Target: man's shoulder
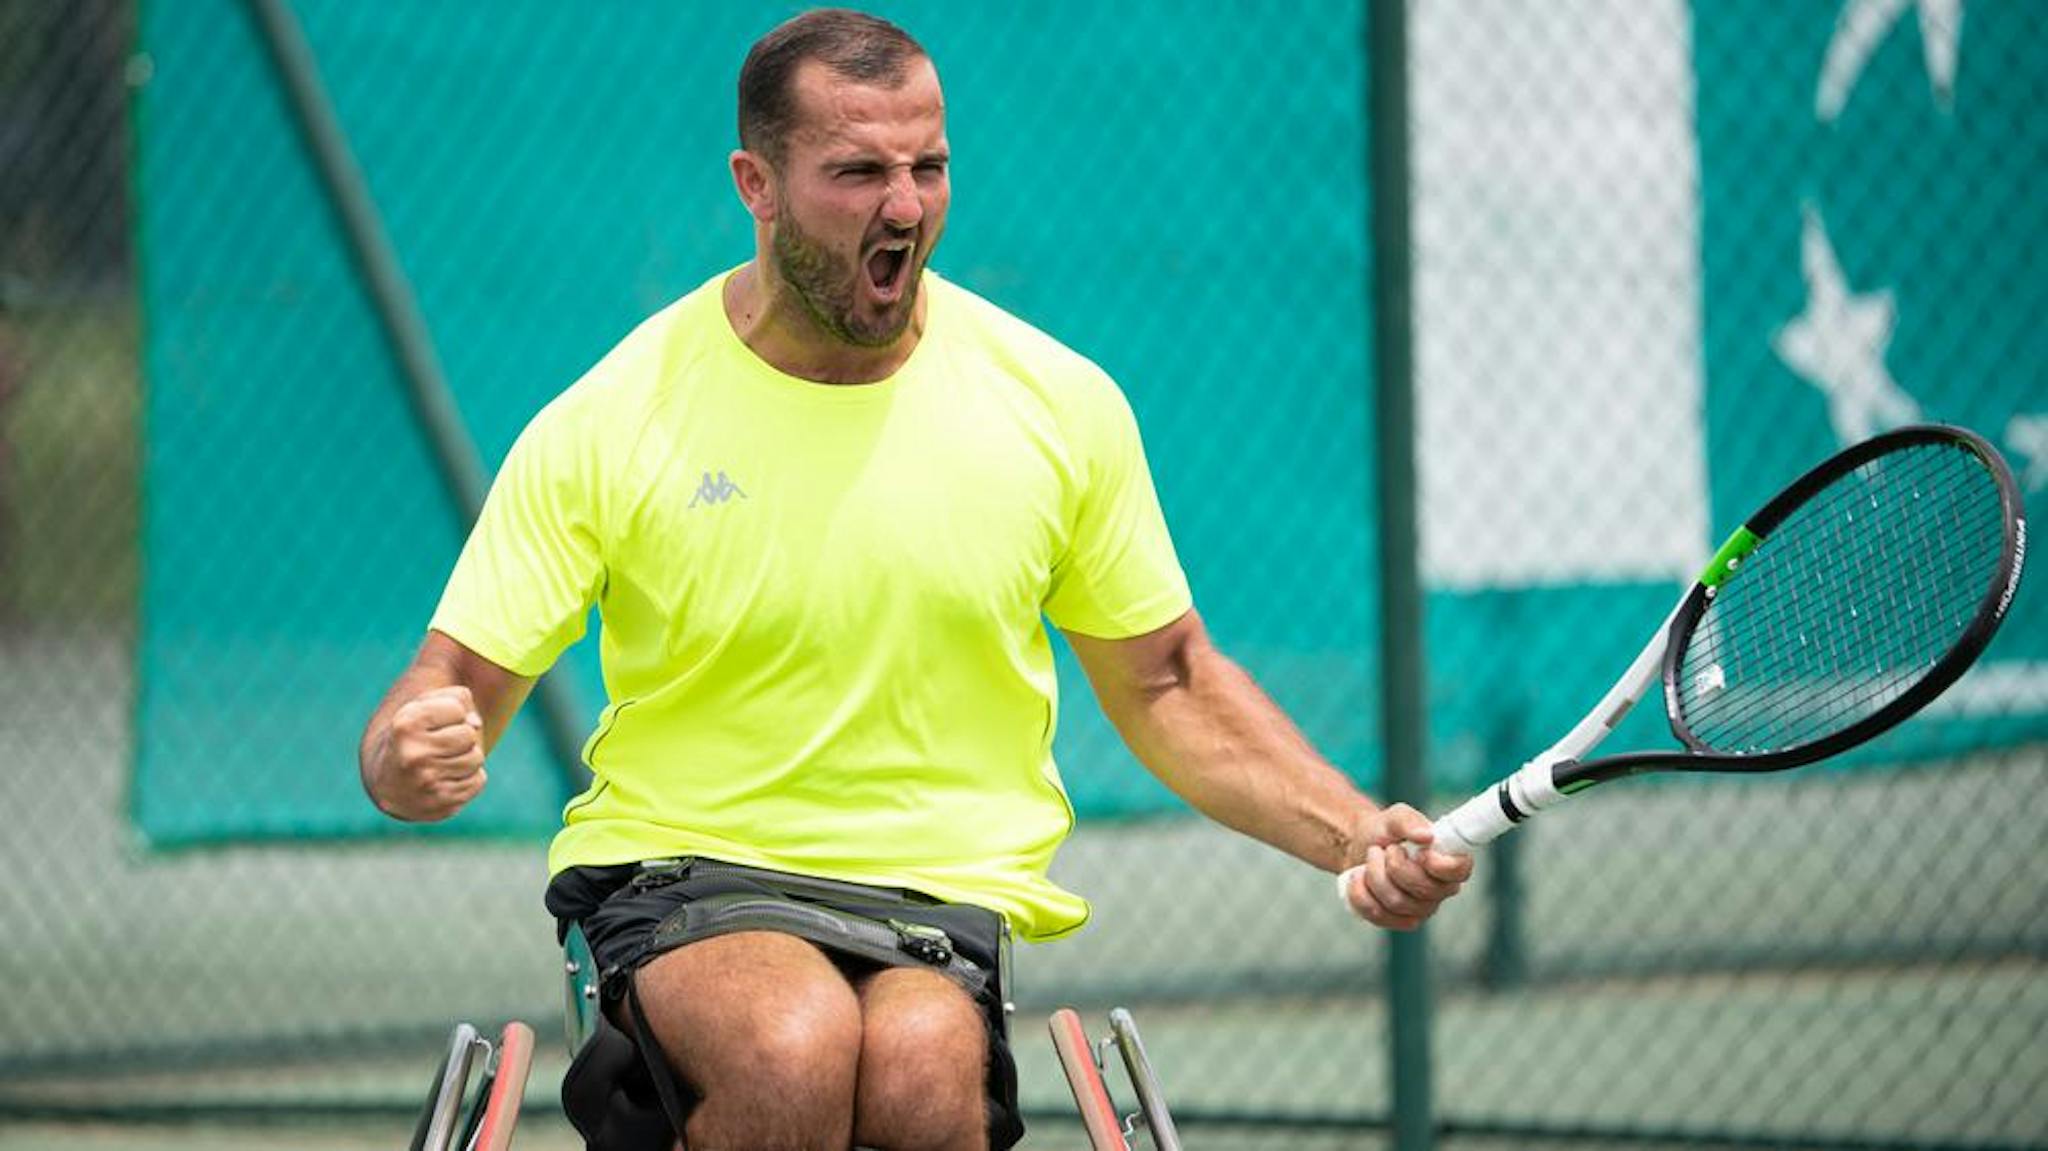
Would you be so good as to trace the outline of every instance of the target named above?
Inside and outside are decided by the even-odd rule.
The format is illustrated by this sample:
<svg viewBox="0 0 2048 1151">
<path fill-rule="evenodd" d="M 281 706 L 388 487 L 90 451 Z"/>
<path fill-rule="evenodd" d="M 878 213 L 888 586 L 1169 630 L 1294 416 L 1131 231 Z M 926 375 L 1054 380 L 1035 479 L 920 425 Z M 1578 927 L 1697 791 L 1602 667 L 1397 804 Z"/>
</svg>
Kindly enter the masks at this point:
<svg viewBox="0 0 2048 1151">
<path fill-rule="evenodd" d="M 580 377 L 553 398 L 535 418 L 587 427 L 609 423 L 630 427 L 641 426 L 648 408 L 662 395 L 664 381 L 670 380 L 696 350 L 706 346 L 711 320 L 724 318 L 722 311 L 715 306 L 722 277 L 716 277 L 641 320 Z"/>
<path fill-rule="evenodd" d="M 952 281 L 935 277 L 934 289 L 957 324 L 955 338 L 974 345 L 1010 373 L 1056 394 L 1117 392 L 1117 385 L 1103 368 L 1093 360 L 1015 313 Z"/>
</svg>

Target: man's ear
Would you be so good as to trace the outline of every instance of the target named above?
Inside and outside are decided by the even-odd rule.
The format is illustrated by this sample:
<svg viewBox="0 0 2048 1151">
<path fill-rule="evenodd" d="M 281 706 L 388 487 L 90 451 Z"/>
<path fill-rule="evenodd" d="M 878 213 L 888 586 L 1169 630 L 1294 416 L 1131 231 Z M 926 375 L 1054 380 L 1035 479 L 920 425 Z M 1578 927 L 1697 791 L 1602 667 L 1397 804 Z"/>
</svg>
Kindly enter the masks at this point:
<svg viewBox="0 0 2048 1151">
<path fill-rule="evenodd" d="M 768 223 L 774 219 L 777 199 L 775 186 L 776 174 L 771 164 L 758 154 L 743 149 L 733 151 L 728 159 L 736 189 L 744 205 L 758 223 Z"/>
</svg>

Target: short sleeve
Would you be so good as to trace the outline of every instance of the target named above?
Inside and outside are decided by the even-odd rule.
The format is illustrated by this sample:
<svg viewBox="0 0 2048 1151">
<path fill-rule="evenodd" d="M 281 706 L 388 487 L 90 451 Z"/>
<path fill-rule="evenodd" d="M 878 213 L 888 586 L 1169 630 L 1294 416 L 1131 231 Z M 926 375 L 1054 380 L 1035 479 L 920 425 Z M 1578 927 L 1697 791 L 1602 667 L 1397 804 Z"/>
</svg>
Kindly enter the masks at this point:
<svg viewBox="0 0 2048 1151">
<path fill-rule="evenodd" d="M 1080 484 L 1066 553 L 1056 566 L 1044 610 L 1058 628 L 1098 638 L 1115 639 L 1145 634 L 1171 623 L 1191 608 L 1191 595 L 1161 510 L 1134 415 L 1121 392 L 1105 377 L 1097 375 L 1081 396 L 1067 424 Z"/>
<path fill-rule="evenodd" d="M 538 676 L 584 633 L 588 614 L 603 584 L 603 559 L 597 510 L 601 505 L 601 474 L 587 431 L 560 400 L 542 411 L 516 441 L 494 481 L 480 515 L 458 559 L 430 625 L 494 663 L 522 676 Z"/>
</svg>

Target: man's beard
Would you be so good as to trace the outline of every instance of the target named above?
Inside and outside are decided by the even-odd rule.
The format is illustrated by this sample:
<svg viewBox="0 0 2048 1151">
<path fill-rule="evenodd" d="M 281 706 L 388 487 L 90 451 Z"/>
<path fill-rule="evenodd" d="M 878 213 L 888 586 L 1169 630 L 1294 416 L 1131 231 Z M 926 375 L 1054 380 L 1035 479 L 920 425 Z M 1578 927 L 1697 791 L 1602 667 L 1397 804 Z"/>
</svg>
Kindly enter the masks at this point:
<svg viewBox="0 0 2048 1151">
<path fill-rule="evenodd" d="M 814 321 L 827 332 L 846 343 L 869 348 L 885 347 L 896 341 L 907 327 L 913 314 L 921 268 L 915 264 L 904 273 L 910 277 L 901 298 L 888 310 L 871 320 L 860 316 L 857 301 L 859 278 L 866 274 L 864 268 L 833 253 L 802 229 L 785 203 L 780 206 L 771 250 L 777 274 L 793 289 Z M 904 258 L 915 262 L 920 254 L 913 250 Z"/>
</svg>

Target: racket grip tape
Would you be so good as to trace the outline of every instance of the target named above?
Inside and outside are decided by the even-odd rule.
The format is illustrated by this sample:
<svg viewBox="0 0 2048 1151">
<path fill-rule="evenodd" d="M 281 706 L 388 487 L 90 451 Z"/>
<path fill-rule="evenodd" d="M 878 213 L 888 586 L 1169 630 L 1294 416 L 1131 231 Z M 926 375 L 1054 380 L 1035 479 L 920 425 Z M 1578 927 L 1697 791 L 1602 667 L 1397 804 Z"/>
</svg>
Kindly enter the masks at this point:
<svg viewBox="0 0 2048 1151">
<path fill-rule="evenodd" d="M 1545 757 L 1531 762 L 1492 787 L 1478 793 L 1433 823 L 1434 849 L 1451 855 L 1472 855 L 1476 848 L 1491 842 L 1534 813 L 1554 805 L 1564 798 L 1554 783 L 1556 765 L 1566 761 Z"/>
<path fill-rule="evenodd" d="M 1501 794 L 1492 789 L 1472 797 L 1433 823 L 1434 836 L 1433 849 L 1452 855 L 1472 855 L 1476 848 L 1492 841 L 1514 826 L 1515 820 L 1510 814 Z"/>
</svg>

